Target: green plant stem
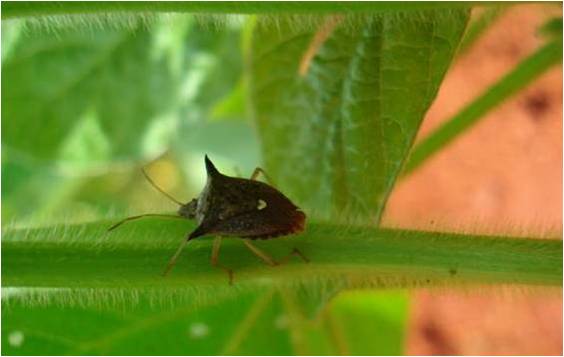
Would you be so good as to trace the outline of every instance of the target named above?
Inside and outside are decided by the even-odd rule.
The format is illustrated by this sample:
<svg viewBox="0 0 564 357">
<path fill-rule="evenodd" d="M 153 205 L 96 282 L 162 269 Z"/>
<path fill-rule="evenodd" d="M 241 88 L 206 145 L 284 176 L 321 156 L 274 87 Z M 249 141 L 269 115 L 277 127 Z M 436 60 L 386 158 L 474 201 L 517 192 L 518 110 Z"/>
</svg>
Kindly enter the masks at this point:
<svg viewBox="0 0 564 357">
<path fill-rule="evenodd" d="M 517 65 L 517 67 L 492 86 L 483 94 L 467 106 L 414 147 L 404 168 L 404 175 L 408 174 L 417 168 L 438 151 L 442 149 L 466 130 L 483 118 L 486 113 L 495 108 L 502 102 L 529 84 L 553 66 L 561 62 L 562 58 L 562 48 L 561 41 L 552 41 L 541 48 Z"/>
<path fill-rule="evenodd" d="M 207 2 L 203 1 L 177 2 L 172 1 L 150 2 L 133 1 L 129 2 L 120 1 L 110 2 L 52 2 L 40 1 L 38 2 L 3 2 L 2 7 L 2 19 L 51 15 L 106 13 L 126 12 L 133 13 L 166 12 L 233 14 L 289 13 L 302 14 L 356 13 L 380 11 L 403 11 L 433 9 L 441 8 L 446 9 L 456 7 L 470 7 L 474 5 L 483 5 L 483 2 L 416 2 L 396 2 L 392 1 L 372 2 L 339 2 L 335 1 L 303 2 L 283 2 L 279 1 L 267 2 L 254 1 L 248 2 Z M 498 4 L 498 2 L 491 2 L 486 5 Z"/>
<path fill-rule="evenodd" d="M 255 242 L 259 247 L 279 259 L 297 246 L 311 261 L 308 265 L 293 256 L 286 264 L 275 267 L 264 266 L 238 239 L 224 239 L 219 262 L 235 270 L 235 286 L 257 286 L 275 284 L 284 286 L 338 283 L 343 287 L 412 287 L 430 285 L 485 284 L 524 284 L 562 286 L 562 240 L 495 237 L 344 226 L 320 222 L 310 224 L 303 235 Z M 142 288 L 222 286 L 227 286 L 227 276 L 223 271 L 210 266 L 211 239 L 197 239 L 189 243 L 170 275 L 166 277 L 159 276 L 169 258 L 194 225 L 186 221 L 148 219 L 130 223 L 106 235 L 105 231 L 111 222 L 101 222 L 84 225 L 51 227 L 28 230 L 6 230 L 2 242 L 2 287 L 117 288 L 138 287 Z"/>
</svg>

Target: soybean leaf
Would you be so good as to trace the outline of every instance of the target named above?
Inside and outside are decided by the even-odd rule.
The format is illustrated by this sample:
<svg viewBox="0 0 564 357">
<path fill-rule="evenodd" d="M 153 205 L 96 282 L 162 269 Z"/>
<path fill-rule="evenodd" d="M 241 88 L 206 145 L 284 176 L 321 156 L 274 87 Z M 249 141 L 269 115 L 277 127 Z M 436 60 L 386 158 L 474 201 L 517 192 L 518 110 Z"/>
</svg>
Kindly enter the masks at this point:
<svg viewBox="0 0 564 357">
<path fill-rule="evenodd" d="M 203 121 L 213 106 L 237 84 L 241 70 L 241 60 L 238 54 L 238 28 L 234 27 L 222 32 L 201 28 L 192 17 L 179 16 L 163 19 L 157 18 L 149 29 L 137 23 L 131 28 L 104 28 L 94 31 L 87 27 L 60 27 L 49 33 L 43 27 L 26 25 L 28 29 L 14 39 L 2 63 L 3 75 L 2 116 L 3 144 L 22 155 L 49 162 L 65 163 L 76 174 L 94 166 L 100 167 L 109 163 L 134 161 L 158 154 L 167 148 L 173 138 L 181 140 L 183 135 L 176 130 L 180 120 Z M 9 24 L 16 29 L 23 24 L 15 22 Z"/>
<path fill-rule="evenodd" d="M 337 354 L 342 353 L 365 354 L 400 354 L 399 347 L 404 338 L 403 323 L 405 310 L 396 310 L 405 305 L 405 296 L 394 293 L 368 293 L 354 292 L 338 297 L 321 316 L 313 320 L 307 320 L 294 311 L 287 293 L 282 293 L 267 289 L 263 292 L 245 292 L 229 297 L 217 296 L 206 303 L 187 302 L 182 305 L 155 306 L 147 297 L 142 296 L 126 307 L 95 308 L 80 306 L 57 306 L 30 303 L 25 297 L 25 292 L 3 299 L 11 301 L 3 304 L 2 311 L 4 327 L 2 333 L 3 353 L 7 355 L 149 355 L 246 355 Z M 375 337 L 364 339 L 365 335 L 372 333 L 376 329 L 383 329 L 382 333 Z"/>
<path fill-rule="evenodd" d="M 407 297 L 405 292 L 385 291 L 348 291 L 340 295 L 331 302 L 331 322 L 337 333 L 342 335 L 336 339 L 342 342 L 340 355 L 404 355 L 407 317 Z"/>
<path fill-rule="evenodd" d="M 70 29 L 60 29 L 54 34 L 38 31 L 29 36 L 22 35 L 9 56 L 2 64 L 3 74 L 2 116 L 3 144 L 30 156 L 44 160 L 74 162 L 83 165 L 90 163 L 99 164 L 111 160 L 124 160 L 141 157 L 143 139 L 153 118 L 166 114 L 176 100 L 175 89 L 180 80 L 172 76 L 166 60 L 153 54 L 154 39 L 148 31 L 136 26 L 133 30 L 119 30 L 103 29 L 93 32 Z"/>
<path fill-rule="evenodd" d="M 35 220 L 36 224 L 43 220 L 73 220 L 79 216 L 107 217 L 109 212 L 133 206 L 122 198 L 128 196 L 128 192 L 118 190 L 124 176 L 141 177 L 136 161 L 153 157 L 177 143 L 185 143 L 207 117 L 216 103 L 229 93 L 239 80 L 242 62 L 239 47 L 239 26 L 233 25 L 221 31 L 206 28 L 189 16 L 168 16 L 164 24 L 158 16 L 147 28 L 136 22 L 134 28 L 119 26 L 94 31 L 85 24 L 76 23 L 73 27 L 61 25 L 51 28 L 24 21 L 9 21 L 1 23 L 7 34 L 3 39 L 3 68 L 5 72 L 3 83 L 3 167 L 3 218 L 9 221 L 19 219 L 18 224 Z M 72 84 L 54 99 L 52 93 L 66 81 Z M 120 38 L 121 43 L 115 51 L 107 48 L 112 37 Z M 91 203 L 84 200 L 85 196 L 97 197 Z M 100 188 L 97 182 L 108 181 L 117 178 Z M 239 141 L 252 144 L 246 137 Z M 248 158 L 257 162 L 256 155 Z"/>
<path fill-rule="evenodd" d="M 350 20 L 342 17 L 330 17 L 318 30 L 295 28 L 290 21 L 280 20 L 275 28 L 257 25 L 248 54 L 252 106 L 261 139 L 265 165 L 277 184 L 302 205 L 322 215 L 346 212 L 378 223 L 389 194 L 425 113 L 435 96 L 439 85 L 455 52 L 468 18 L 468 10 L 451 10 L 447 12 L 427 11 L 415 14 L 407 13 L 396 16 L 367 16 L 349 26 L 338 26 Z"/>
<path fill-rule="evenodd" d="M 20 301 L 3 308 L 3 321 L 6 327 L 2 332 L 3 354 L 29 354 L 114 355 L 148 354 L 163 355 L 215 355 L 224 353 L 237 354 L 260 354 L 270 350 L 279 354 L 291 354 L 288 333 L 288 325 L 278 322 L 275 308 L 280 305 L 280 299 L 272 299 L 272 293 L 262 293 L 247 293 L 228 298 L 217 297 L 208 304 L 199 304 L 192 302 L 177 306 L 152 306 L 149 299 L 142 297 L 135 303 L 133 308 L 115 308 L 96 309 L 80 307 L 26 306 L 25 302 Z M 23 335 L 21 342 L 14 344 L 14 336 Z M 261 334 L 268 334 L 269 339 L 264 339 Z"/>
</svg>

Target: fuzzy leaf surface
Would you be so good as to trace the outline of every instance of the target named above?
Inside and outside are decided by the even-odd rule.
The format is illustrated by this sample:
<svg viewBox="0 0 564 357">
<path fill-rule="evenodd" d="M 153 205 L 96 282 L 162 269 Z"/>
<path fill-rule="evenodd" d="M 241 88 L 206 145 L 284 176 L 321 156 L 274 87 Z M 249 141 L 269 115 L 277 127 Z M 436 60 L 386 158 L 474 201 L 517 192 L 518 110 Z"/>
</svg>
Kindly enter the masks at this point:
<svg viewBox="0 0 564 357">
<path fill-rule="evenodd" d="M 429 11 L 416 14 L 399 14 L 395 16 L 367 16 L 358 27 L 339 26 L 340 21 L 346 24 L 347 19 L 340 17 L 328 18 L 326 23 L 315 30 L 295 29 L 291 23 L 280 22 L 277 28 L 257 26 L 252 38 L 248 59 L 250 71 L 250 92 L 254 114 L 261 135 L 265 166 L 274 178 L 275 182 L 301 204 L 323 215 L 346 212 L 378 222 L 389 194 L 425 113 L 435 96 L 441 81 L 452 59 L 468 19 L 468 10 L 452 10 L 447 12 Z"/>
</svg>

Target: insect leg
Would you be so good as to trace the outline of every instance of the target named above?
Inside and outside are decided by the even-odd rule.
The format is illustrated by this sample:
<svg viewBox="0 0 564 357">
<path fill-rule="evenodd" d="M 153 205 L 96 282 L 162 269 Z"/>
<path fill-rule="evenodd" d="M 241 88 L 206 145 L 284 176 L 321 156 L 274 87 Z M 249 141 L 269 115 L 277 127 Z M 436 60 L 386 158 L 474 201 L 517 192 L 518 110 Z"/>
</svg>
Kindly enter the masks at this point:
<svg viewBox="0 0 564 357">
<path fill-rule="evenodd" d="M 250 180 L 256 180 L 260 173 L 261 175 L 261 172 L 268 182 L 270 184 L 273 186 L 275 186 L 272 180 L 271 179 L 262 168 L 258 167 L 256 167 L 253 172 L 250 178 Z"/>
<path fill-rule="evenodd" d="M 123 224 L 129 221 L 138 219 L 146 217 L 161 217 L 170 218 L 185 219 L 185 217 L 175 215 L 159 214 L 143 214 L 141 215 L 140 215 L 128 217 L 111 226 L 107 231 L 111 231 L 117 228 Z"/>
<path fill-rule="evenodd" d="M 278 263 L 268 255 L 248 241 L 248 240 L 244 239 L 243 241 L 246 246 L 258 257 L 266 263 L 267 265 L 274 266 L 278 265 Z"/>
<path fill-rule="evenodd" d="M 222 237 L 217 235 L 214 239 L 213 244 L 211 258 L 211 265 L 215 267 L 218 267 L 222 269 L 228 274 L 229 280 L 229 284 L 232 285 L 233 283 L 233 271 L 230 269 L 220 264 L 219 265 L 218 259 L 219 251 L 221 243 Z"/>
<path fill-rule="evenodd" d="M 178 257 L 181 253 L 184 248 L 189 241 L 189 237 L 185 239 L 184 239 L 175 253 L 171 258 L 162 274 L 163 277 L 167 275 L 174 266 Z"/>
<path fill-rule="evenodd" d="M 310 261 L 303 253 L 296 248 L 292 248 L 294 249 L 286 256 L 279 261 L 280 266 L 281 265 L 286 263 L 292 256 L 296 256 L 302 259 L 305 263 L 309 263 Z"/>
</svg>

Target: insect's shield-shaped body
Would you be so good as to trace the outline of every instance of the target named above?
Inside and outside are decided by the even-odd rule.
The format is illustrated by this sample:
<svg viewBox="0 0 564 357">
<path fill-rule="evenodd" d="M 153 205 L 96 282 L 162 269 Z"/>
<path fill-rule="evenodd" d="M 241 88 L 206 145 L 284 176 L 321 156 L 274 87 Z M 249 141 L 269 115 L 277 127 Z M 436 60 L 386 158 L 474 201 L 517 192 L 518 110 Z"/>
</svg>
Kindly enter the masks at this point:
<svg viewBox="0 0 564 357">
<path fill-rule="evenodd" d="M 263 239 L 297 233 L 303 230 L 305 225 L 305 214 L 285 196 L 274 188 L 260 181 L 231 177 L 221 174 L 206 155 L 205 160 L 207 175 L 207 182 L 199 197 L 182 206 L 178 211 L 179 215 L 191 219 L 195 219 L 198 223 L 198 227 L 190 234 L 189 240 L 207 234 L 215 234 L 227 236 L 235 236 L 253 239 Z"/>
<path fill-rule="evenodd" d="M 153 187 L 180 206 L 178 216 L 165 214 L 145 214 L 128 217 L 111 226 L 107 231 L 111 231 L 129 221 L 151 216 L 195 219 L 198 224 L 197 228 L 184 239 L 164 270 L 163 276 L 167 275 L 175 264 L 183 249 L 189 240 L 208 234 L 215 234 L 211 257 L 211 264 L 225 270 L 229 276 L 229 282 L 233 283 L 233 271 L 221 265 L 217 260 L 222 236 L 233 236 L 252 239 L 265 239 L 297 233 L 304 230 L 306 215 L 285 196 L 276 189 L 267 184 L 254 179 L 261 169 L 257 168 L 251 179 L 247 179 L 231 177 L 221 174 L 206 155 L 205 162 L 207 174 L 207 180 L 206 185 L 198 197 L 185 204 L 179 201 L 155 184 L 149 176 L 142 170 L 146 178 Z M 244 241 L 245 245 L 256 255 L 268 265 L 278 265 L 278 263 L 248 241 Z M 292 255 L 296 255 L 306 262 L 310 261 L 295 247 L 288 257 Z"/>
</svg>

